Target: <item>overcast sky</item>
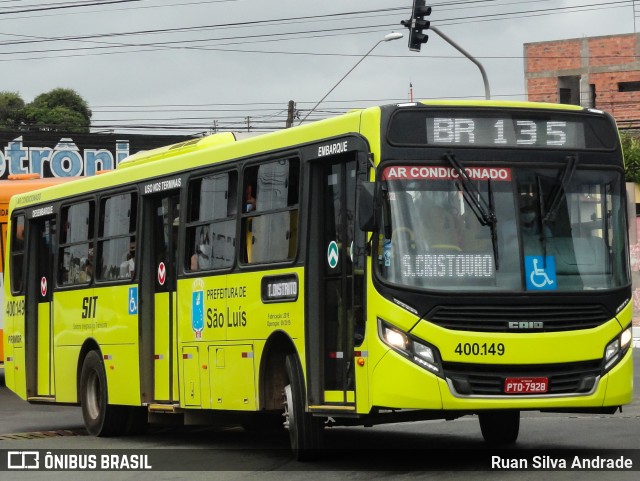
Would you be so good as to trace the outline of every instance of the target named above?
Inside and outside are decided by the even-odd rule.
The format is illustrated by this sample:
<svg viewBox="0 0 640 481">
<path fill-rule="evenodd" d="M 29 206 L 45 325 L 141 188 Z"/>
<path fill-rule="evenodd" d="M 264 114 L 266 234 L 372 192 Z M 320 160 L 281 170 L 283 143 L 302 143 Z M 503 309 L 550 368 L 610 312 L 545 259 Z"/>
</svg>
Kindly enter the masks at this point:
<svg viewBox="0 0 640 481">
<path fill-rule="evenodd" d="M 353 108 L 408 100 L 410 81 L 415 98 L 481 98 L 485 94 L 478 69 L 434 33 L 419 54 L 407 50 L 407 30 L 399 24 L 411 14 L 412 0 L 274 0 L 0 0 L 0 60 L 3 72 L 0 90 L 18 92 L 26 102 L 56 87 L 72 88 L 86 99 L 93 111 L 93 126 L 96 131 L 193 134 L 211 129 L 216 121 L 219 130 L 246 129 L 246 116 L 252 130 L 284 127 L 288 100 L 294 100 L 302 117 L 384 35 L 393 31 L 404 33 L 403 39 L 380 44 L 331 94 L 309 121 Z M 493 98 L 524 100 L 523 43 L 634 32 L 634 1 L 557 0 L 434 1 L 431 22 L 484 63 L 489 78 Z M 636 14 L 640 14 L 640 1 L 636 1 Z"/>
</svg>

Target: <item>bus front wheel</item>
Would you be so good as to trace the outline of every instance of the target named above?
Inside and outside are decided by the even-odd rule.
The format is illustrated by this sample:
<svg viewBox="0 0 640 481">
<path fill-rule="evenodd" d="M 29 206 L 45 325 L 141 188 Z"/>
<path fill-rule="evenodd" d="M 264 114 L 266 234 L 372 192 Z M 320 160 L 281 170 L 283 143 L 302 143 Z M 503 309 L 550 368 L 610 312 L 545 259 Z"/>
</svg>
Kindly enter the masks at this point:
<svg viewBox="0 0 640 481">
<path fill-rule="evenodd" d="M 482 434 L 485 441 L 492 444 L 503 445 L 514 444 L 517 440 L 519 434 L 520 418 L 520 411 L 493 411 L 478 414 Z"/>
<path fill-rule="evenodd" d="M 322 418 L 315 418 L 305 410 L 306 400 L 306 394 L 303 374 L 299 359 L 295 354 L 289 354 L 286 359 L 286 366 L 288 382 L 284 389 L 284 405 L 285 427 L 288 429 L 291 447 L 295 457 L 299 460 L 309 460 L 317 457 L 322 446 L 323 428 Z"/>
<path fill-rule="evenodd" d="M 84 359 L 80 379 L 81 404 L 84 422 L 87 430 L 91 435 L 104 437 L 121 435 L 126 428 L 128 417 L 124 407 L 109 405 L 105 370 L 103 361 L 99 353 L 91 350 Z"/>
</svg>

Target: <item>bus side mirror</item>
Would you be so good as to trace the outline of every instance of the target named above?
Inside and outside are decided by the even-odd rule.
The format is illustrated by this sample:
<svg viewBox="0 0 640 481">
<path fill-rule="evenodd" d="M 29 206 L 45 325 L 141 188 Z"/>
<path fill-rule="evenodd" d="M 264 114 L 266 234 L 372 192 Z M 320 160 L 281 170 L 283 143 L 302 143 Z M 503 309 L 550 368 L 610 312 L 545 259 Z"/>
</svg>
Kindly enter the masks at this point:
<svg viewBox="0 0 640 481">
<path fill-rule="evenodd" d="M 360 229 L 365 232 L 371 232 L 377 229 L 377 220 L 375 204 L 375 183 L 371 182 L 361 182 L 358 184 L 357 195 L 357 206 L 358 224 Z"/>
</svg>

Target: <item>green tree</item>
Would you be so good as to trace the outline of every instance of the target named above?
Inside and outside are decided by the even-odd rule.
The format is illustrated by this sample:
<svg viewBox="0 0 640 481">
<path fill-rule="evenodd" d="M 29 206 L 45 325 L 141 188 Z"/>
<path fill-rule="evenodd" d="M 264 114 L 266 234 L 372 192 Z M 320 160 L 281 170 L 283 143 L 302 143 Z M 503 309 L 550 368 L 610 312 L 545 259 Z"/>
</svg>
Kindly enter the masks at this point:
<svg viewBox="0 0 640 481">
<path fill-rule="evenodd" d="M 0 93 L 0 129 L 7 130 L 16 130 L 20 128 L 24 117 L 24 111 L 25 103 L 18 92 L 12 92 L 4 91 Z"/>
<path fill-rule="evenodd" d="M 78 93 L 71 89 L 57 88 L 39 95 L 25 107 L 25 123 L 29 129 L 44 131 L 59 131 L 79 133 L 89 132 L 92 113 L 87 103 Z"/>
<path fill-rule="evenodd" d="M 621 133 L 621 139 L 625 162 L 625 167 L 626 181 L 631 182 L 640 183 L 640 137 L 624 132 L 626 133 Z"/>
</svg>

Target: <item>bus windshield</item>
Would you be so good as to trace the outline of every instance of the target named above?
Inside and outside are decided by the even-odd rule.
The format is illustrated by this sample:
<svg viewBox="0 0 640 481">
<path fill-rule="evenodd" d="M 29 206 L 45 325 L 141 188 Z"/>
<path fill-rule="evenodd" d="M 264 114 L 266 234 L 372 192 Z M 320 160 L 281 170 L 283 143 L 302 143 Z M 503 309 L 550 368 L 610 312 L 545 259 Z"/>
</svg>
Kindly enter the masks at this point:
<svg viewBox="0 0 640 481">
<path fill-rule="evenodd" d="M 581 168 L 577 159 L 569 156 L 567 164 L 556 167 L 465 167 L 466 187 L 452 164 L 434 164 L 385 166 L 383 176 L 386 207 L 380 225 L 385 227 L 378 237 L 378 273 L 383 280 L 406 287 L 437 290 L 476 291 L 575 291 L 616 288 L 628 284 L 626 225 L 624 205 L 625 197 L 621 175 L 618 171 Z"/>
</svg>

